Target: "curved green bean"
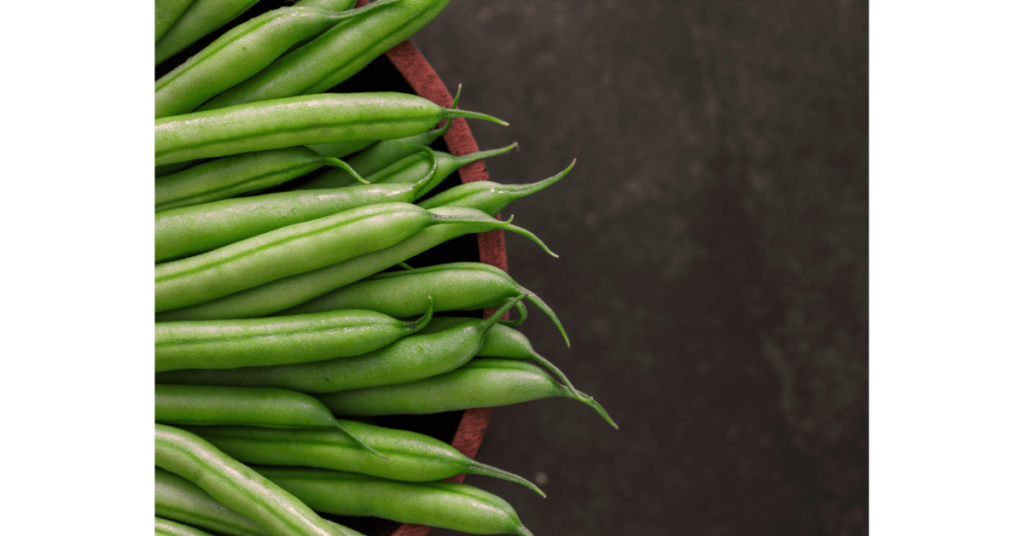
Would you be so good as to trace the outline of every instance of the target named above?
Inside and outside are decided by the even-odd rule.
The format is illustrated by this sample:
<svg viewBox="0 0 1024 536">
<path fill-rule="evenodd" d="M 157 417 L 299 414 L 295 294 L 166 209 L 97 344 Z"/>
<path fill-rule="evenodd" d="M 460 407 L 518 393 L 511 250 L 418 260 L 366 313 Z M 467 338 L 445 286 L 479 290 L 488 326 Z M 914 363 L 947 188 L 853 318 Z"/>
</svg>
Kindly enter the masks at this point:
<svg viewBox="0 0 1024 536">
<path fill-rule="evenodd" d="M 347 160 L 351 167 L 361 176 L 369 176 L 408 156 L 417 153 L 416 146 L 428 146 L 441 137 L 450 129 L 453 121 L 448 119 L 442 127 L 433 129 L 424 133 L 400 139 L 378 141 Z M 456 95 L 456 103 L 459 96 Z M 453 109 L 457 104 L 453 104 Z"/>
<path fill-rule="evenodd" d="M 155 424 L 155 465 L 183 477 L 208 493 L 215 499 L 232 510 L 248 517 L 269 533 L 276 536 L 338 536 L 343 534 L 322 519 L 300 500 L 251 469 L 226 455 L 198 436 L 170 426 Z"/>
<path fill-rule="evenodd" d="M 434 312 L 483 309 L 498 306 L 506 300 L 520 294 L 526 294 L 526 300 L 541 309 L 555 324 L 569 345 L 568 336 L 553 310 L 539 297 L 516 282 L 505 272 L 499 268 L 481 263 L 449 263 L 411 270 L 381 273 L 329 293 L 286 311 L 281 314 L 301 314 L 346 309 L 361 309 L 372 310 L 398 317 L 407 317 L 422 314 L 428 306 L 428 297 L 433 297 Z"/>
<path fill-rule="evenodd" d="M 157 312 L 195 305 L 277 280 L 328 266 L 389 247 L 425 228 L 439 223 L 475 221 L 460 217 L 460 213 L 444 207 L 428 211 L 407 203 L 382 203 L 358 208 L 310 221 L 291 225 L 202 254 L 157 265 L 155 271 L 155 304 Z"/>
<path fill-rule="evenodd" d="M 267 532 L 251 519 L 226 507 L 193 483 L 177 475 L 160 468 L 155 468 L 155 515 L 231 536 L 269 536 Z"/>
<path fill-rule="evenodd" d="M 490 214 L 497 214 L 512 202 L 547 188 L 564 178 L 571 170 L 575 164 L 575 160 L 566 169 L 556 175 L 549 178 L 535 183 L 519 185 L 510 185 L 500 184 L 489 181 L 475 181 L 459 185 L 439 193 L 419 203 L 423 208 L 435 208 L 441 206 L 466 206 L 476 208 Z"/>
<path fill-rule="evenodd" d="M 494 218 L 474 209 L 439 207 L 434 211 L 442 211 L 460 222 L 431 226 L 393 246 L 326 267 L 268 283 L 261 286 L 198 305 L 157 314 L 157 321 L 197 320 L 243 318 L 249 318 L 269 315 L 300 304 L 395 265 L 435 246 L 462 235 L 504 229 L 526 236 L 546 249 L 542 242 L 526 230 Z"/>
<path fill-rule="evenodd" d="M 166 32 L 180 17 L 191 4 L 194 0 L 156 0 L 155 5 L 155 41 L 159 41 Z"/>
<path fill-rule="evenodd" d="M 440 121 L 457 117 L 482 119 L 506 125 L 504 121 L 487 115 L 463 110 L 443 108 L 421 97 L 409 94 L 380 92 L 369 93 L 304 95 L 162 118 L 155 121 L 155 165 L 163 165 L 189 160 L 303 145 L 363 140 L 379 140 L 400 138 L 426 132 Z"/>
<path fill-rule="evenodd" d="M 251 7 L 256 4 L 258 0 L 195 0 L 155 43 L 155 63 L 158 65 L 214 31 L 240 16 Z"/>
<path fill-rule="evenodd" d="M 415 33 L 436 17 L 447 6 L 448 0 L 401 0 L 382 9 L 333 27 L 309 43 L 280 58 L 256 75 L 212 99 L 199 109 L 207 110 L 286 97 L 326 92 L 359 71 L 374 59 Z"/>
<path fill-rule="evenodd" d="M 523 536 L 533 536 L 521 522 L 511 505 L 497 496 L 466 484 L 447 482 L 414 483 L 393 481 L 365 475 L 317 469 L 260 467 L 259 472 L 294 495 L 317 511 L 341 515 L 378 517 L 404 523 L 412 523 L 445 528 L 473 534 L 513 534 Z"/>
<path fill-rule="evenodd" d="M 270 429 L 235 426 L 205 427 L 188 428 L 193 432 L 234 458 L 247 464 L 313 467 L 365 474 L 393 480 L 416 482 L 435 481 L 467 473 L 493 477 L 523 485 L 544 496 L 543 492 L 532 483 L 522 477 L 482 463 L 464 455 L 447 443 L 426 435 L 408 431 L 391 429 L 353 421 L 338 421 L 389 460 L 368 454 L 343 433 L 327 430 Z"/>
<path fill-rule="evenodd" d="M 426 414 L 482 407 L 496 407 L 552 397 L 565 397 L 575 399 L 588 405 L 614 427 L 618 427 L 603 408 L 593 398 L 558 383 L 537 366 L 522 361 L 501 359 L 477 358 L 456 370 L 412 383 L 375 387 L 316 396 L 337 416 L 371 416 L 405 414 Z"/>
<path fill-rule="evenodd" d="M 342 158 L 358 152 L 371 145 L 377 142 L 373 140 L 356 140 L 352 141 L 346 141 L 334 143 L 318 144 L 310 144 L 305 146 L 311 149 L 322 155 L 337 158 Z"/>
<path fill-rule="evenodd" d="M 155 532 L 156 536 L 213 536 L 204 531 L 191 526 L 158 517 L 155 517 Z"/>
<path fill-rule="evenodd" d="M 306 147 L 291 147 L 223 157 L 185 169 L 176 173 L 157 178 L 155 182 L 155 208 L 156 212 L 206 203 L 264 189 L 289 181 L 325 166 L 335 166 L 345 170 L 358 180 L 362 180 L 346 163 L 336 158 L 326 157 Z"/>
</svg>

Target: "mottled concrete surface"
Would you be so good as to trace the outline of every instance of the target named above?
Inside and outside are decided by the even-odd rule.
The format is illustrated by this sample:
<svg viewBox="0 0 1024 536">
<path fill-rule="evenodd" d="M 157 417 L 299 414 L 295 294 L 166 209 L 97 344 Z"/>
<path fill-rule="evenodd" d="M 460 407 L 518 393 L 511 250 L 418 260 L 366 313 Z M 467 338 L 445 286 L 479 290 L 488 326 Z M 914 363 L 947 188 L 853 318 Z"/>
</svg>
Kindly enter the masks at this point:
<svg viewBox="0 0 1024 536">
<path fill-rule="evenodd" d="M 511 122 L 509 129 L 477 122 L 472 125 L 482 149 L 520 141 L 521 151 L 488 161 L 494 181 L 529 182 L 551 176 L 577 157 L 577 167 L 563 183 L 506 211 L 563 255 L 556 261 L 522 238 L 508 235 L 510 273 L 557 309 L 574 343 L 567 350 L 553 327 L 536 309 L 524 328 L 540 352 L 559 364 L 580 389 L 596 396 L 622 425 L 615 432 L 585 406 L 564 399 L 495 409 L 480 459 L 545 483 L 546 501 L 515 485 L 472 475 L 466 481 L 506 497 L 536 536 L 655 534 L 719 535 L 867 533 L 867 6 L 865 1 L 623 1 L 454 0 L 443 15 L 413 40 L 449 85 L 464 84 L 462 107 L 495 114 Z"/>
</svg>

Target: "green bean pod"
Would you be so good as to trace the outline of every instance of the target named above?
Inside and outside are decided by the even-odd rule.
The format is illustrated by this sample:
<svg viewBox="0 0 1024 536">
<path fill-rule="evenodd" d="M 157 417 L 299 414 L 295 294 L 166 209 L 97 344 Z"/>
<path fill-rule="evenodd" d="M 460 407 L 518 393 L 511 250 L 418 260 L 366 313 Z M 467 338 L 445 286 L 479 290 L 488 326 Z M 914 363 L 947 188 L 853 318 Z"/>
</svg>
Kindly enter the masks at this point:
<svg viewBox="0 0 1024 536">
<path fill-rule="evenodd" d="M 280 389 L 211 386 L 167 385 L 157 384 L 155 392 L 155 418 L 157 422 L 179 425 L 239 425 L 275 428 L 315 428 L 337 430 L 349 437 L 357 446 L 379 457 L 384 457 L 343 425 L 335 420 L 329 410 L 314 398 L 306 394 Z"/>
<path fill-rule="evenodd" d="M 450 209 L 441 208 L 428 211 L 407 203 L 385 203 L 362 207 L 306 222 L 292 225 L 266 233 L 202 254 L 157 265 L 155 271 L 156 312 L 199 304 L 276 280 L 328 266 L 391 246 L 427 227 L 443 222 L 474 221 L 464 219 Z"/>
<path fill-rule="evenodd" d="M 251 469 L 228 456 L 197 436 L 176 428 L 160 424 L 155 424 L 155 464 L 190 481 L 232 510 L 250 518 L 273 536 L 338 536 L 342 534 L 319 516 L 303 502 Z"/>
<path fill-rule="evenodd" d="M 253 18 L 231 29 L 184 63 L 157 80 L 155 88 L 155 118 L 189 113 L 211 98 L 256 74 L 294 46 L 319 34 L 343 20 L 359 16 L 368 11 L 378 10 L 388 3 L 399 0 L 381 0 L 361 9 L 346 11 L 339 11 L 297 6 L 279 8 Z"/>
<path fill-rule="evenodd" d="M 163 165 L 189 160 L 303 145 L 363 140 L 379 140 L 400 138 L 426 132 L 442 120 L 459 117 L 483 119 L 505 125 L 500 119 L 470 111 L 443 108 L 421 97 L 409 94 L 381 92 L 370 93 L 305 95 L 161 118 L 155 121 L 155 165 Z"/>
<path fill-rule="evenodd" d="M 256 75 L 212 99 L 199 109 L 208 110 L 273 99 L 326 92 L 359 71 L 374 59 L 411 36 L 437 16 L 447 4 L 449 0 L 403 0 L 331 28 L 314 40 L 280 58 Z"/>
<path fill-rule="evenodd" d="M 564 178 L 571 170 L 575 163 L 575 159 L 570 166 L 556 175 L 536 183 L 517 185 L 510 185 L 500 184 L 489 181 L 476 181 L 458 185 L 417 203 L 424 208 L 435 208 L 441 206 L 464 206 L 476 208 L 490 214 L 497 214 L 512 202 L 547 188 Z"/>
<path fill-rule="evenodd" d="M 524 229 L 497 220 L 475 209 L 438 207 L 435 211 L 452 217 L 450 222 L 429 227 L 393 246 L 326 267 L 268 283 L 261 286 L 198 305 L 157 314 L 156 321 L 200 320 L 250 318 L 269 315 L 300 304 L 381 271 L 449 240 L 467 234 L 503 229 L 527 236 L 549 251 L 536 237 Z"/>
<path fill-rule="evenodd" d="M 347 164 L 339 159 L 323 156 L 306 147 L 286 148 L 234 155 L 193 166 L 173 174 L 157 178 L 155 182 L 155 208 L 156 212 L 206 203 L 268 188 L 301 176 L 325 166 L 336 166 L 348 173 L 356 174 Z"/>
<path fill-rule="evenodd" d="M 256 4 L 258 0 L 195 0 L 155 43 L 155 63 L 158 65 L 214 31 L 240 16 L 251 7 Z"/>
<path fill-rule="evenodd" d="M 226 507 L 193 483 L 177 475 L 160 468 L 155 468 L 155 515 L 161 517 L 214 531 L 231 536 L 269 536 L 267 532 L 251 519 Z"/>
<path fill-rule="evenodd" d="M 488 319 L 480 323 L 471 323 L 423 336 L 411 336 L 381 349 L 358 356 L 292 365 L 241 368 L 222 370 L 185 370 L 174 374 L 157 376 L 159 382 L 196 385 L 220 385 L 254 387 L 273 387 L 309 393 L 326 393 L 416 381 L 456 369 L 473 358 L 484 341 L 485 334 L 522 296 L 509 301 Z"/>
<path fill-rule="evenodd" d="M 160 166 L 155 166 L 155 177 L 158 178 L 173 174 L 207 161 L 209 159 L 199 159 Z"/>
<path fill-rule="evenodd" d="M 296 364 L 365 354 L 387 346 L 422 329 L 430 321 L 432 310 L 418 320 L 404 321 L 370 311 L 348 310 L 321 314 L 282 316 L 253 319 L 165 322 L 155 323 L 155 368 L 156 372 L 185 369 L 228 369 L 244 367 Z"/>
<path fill-rule="evenodd" d="M 297 497 L 316 511 L 340 515 L 359 516 L 373 516 L 404 523 L 412 523 L 451 529 L 472 534 L 513 534 L 523 536 L 532 536 L 531 532 L 524 526 L 511 506 L 500 497 L 466 484 L 447 482 L 411 483 L 388 480 L 371 476 L 318 469 L 258 467 L 259 472 Z"/>
<path fill-rule="evenodd" d="M 155 517 L 155 536 L 213 536 L 209 533 L 191 526 L 158 517 Z"/>
<path fill-rule="evenodd" d="M 329 430 L 301 430 L 269 429 L 233 426 L 213 427 L 198 427 L 189 429 L 230 456 L 247 464 L 312 467 L 358 473 L 407 482 L 424 482 L 440 480 L 467 473 L 493 477 L 523 485 L 543 496 L 543 492 L 532 483 L 522 477 L 485 464 L 466 456 L 447 443 L 426 435 L 408 431 L 391 429 L 353 421 L 339 421 L 348 429 L 390 460 L 368 454 L 344 434 Z"/>
<path fill-rule="evenodd" d="M 554 397 L 572 398 L 584 403 L 599 413 L 612 427 L 619 428 L 603 408 L 593 398 L 560 384 L 535 365 L 522 361 L 500 359 L 476 358 L 456 370 L 412 383 L 369 388 L 316 396 L 337 416 L 372 416 L 406 414 L 428 414 L 482 407 L 495 407 Z"/>
<path fill-rule="evenodd" d="M 378 141 L 347 160 L 351 167 L 361 176 L 369 176 L 406 157 L 417 153 L 416 146 L 428 146 L 449 131 L 453 121 L 447 120 L 443 127 L 433 129 L 424 133 L 400 139 Z M 457 103 L 458 95 L 456 95 L 455 102 Z"/>
<path fill-rule="evenodd" d="M 320 144 L 312 144 L 306 146 L 322 155 L 337 158 L 343 158 L 359 151 L 377 142 L 373 140 L 356 140 L 354 141 L 346 141 L 334 143 Z"/>
<path fill-rule="evenodd" d="M 193 0 L 156 0 L 155 5 L 155 41 L 158 41 L 174 23 L 178 20 L 188 7 L 192 4 Z"/>
<path fill-rule="evenodd" d="M 422 314 L 428 307 L 428 297 L 433 297 L 434 312 L 483 309 L 498 306 L 512 297 L 525 294 L 526 300 L 541 309 L 555 324 L 569 346 L 568 336 L 553 310 L 540 298 L 516 282 L 504 271 L 496 267 L 480 263 L 450 263 L 410 270 L 381 273 L 329 293 L 286 311 L 281 314 L 302 314 L 344 309 L 360 309 L 373 310 L 397 317 L 408 317 Z"/>
<path fill-rule="evenodd" d="M 433 167 L 437 167 L 432 184 L 423 190 L 424 195 L 462 166 L 487 158 L 508 152 L 517 147 L 516 142 L 506 147 L 498 149 L 473 153 L 457 157 L 442 151 L 435 151 L 425 146 L 415 154 L 408 156 L 369 176 L 364 177 L 368 183 L 402 183 L 417 182 Z M 302 189 L 317 189 L 338 187 L 354 184 L 352 177 L 344 172 L 335 174 L 329 170 L 319 175 L 312 180 L 298 187 Z"/>
<path fill-rule="evenodd" d="M 158 261 L 211 250 L 287 226 L 374 204 L 401 202 L 412 202 L 425 187 L 431 184 L 435 167 L 417 183 L 386 185 L 362 185 L 336 189 L 284 192 L 230 199 L 160 212 L 155 215 L 156 260 Z"/>
</svg>

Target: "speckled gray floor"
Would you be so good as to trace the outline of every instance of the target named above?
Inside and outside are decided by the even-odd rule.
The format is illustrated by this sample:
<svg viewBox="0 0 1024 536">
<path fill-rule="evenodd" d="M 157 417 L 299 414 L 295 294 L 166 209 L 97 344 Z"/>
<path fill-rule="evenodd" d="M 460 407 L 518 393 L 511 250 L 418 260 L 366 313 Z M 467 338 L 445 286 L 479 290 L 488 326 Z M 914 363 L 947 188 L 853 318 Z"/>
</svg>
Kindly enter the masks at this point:
<svg viewBox="0 0 1024 536">
<path fill-rule="evenodd" d="M 563 256 L 556 261 L 516 235 L 507 237 L 511 274 L 554 306 L 570 332 L 574 347 L 566 350 L 553 326 L 536 311 L 524 328 L 541 352 L 561 366 L 579 388 L 598 397 L 623 427 L 616 433 L 585 407 L 563 399 L 495 409 L 481 460 L 544 482 L 546 501 L 514 485 L 471 475 L 466 481 L 503 495 L 537 536 L 606 535 L 867 534 L 867 6 L 865 1 L 622 1 L 454 0 L 444 13 L 414 40 L 448 85 L 464 84 L 462 107 L 492 113 L 511 122 L 510 128 L 475 122 L 472 129 L 483 149 L 520 141 L 521 151 L 487 162 L 494 181 L 531 182 L 550 176 L 578 157 L 577 167 L 562 184 L 506 210 Z"/>
</svg>

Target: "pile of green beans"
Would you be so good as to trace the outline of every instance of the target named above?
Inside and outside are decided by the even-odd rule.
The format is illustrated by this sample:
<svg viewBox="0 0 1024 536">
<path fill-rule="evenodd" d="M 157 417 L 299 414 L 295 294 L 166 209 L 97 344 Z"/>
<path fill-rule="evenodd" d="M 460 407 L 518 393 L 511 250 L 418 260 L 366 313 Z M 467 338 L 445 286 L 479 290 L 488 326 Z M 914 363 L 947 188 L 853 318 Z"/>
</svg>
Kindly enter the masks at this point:
<svg viewBox="0 0 1024 536">
<path fill-rule="evenodd" d="M 353 9 L 357 0 L 308 0 L 252 9 L 256 0 L 155 0 L 155 63 L 167 65 L 155 86 L 155 534 L 173 536 L 362 536 L 322 515 L 369 516 L 472 533 L 532 536 L 508 501 L 470 485 L 443 481 L 469 473 L 518 483 L 545 497 L 543 490 L 525 478 L 480 462 L 431 435 L 380 426 L 374 419 L 389 415 L 417 415 L 506 405 L 550 398 L 567 398 L 590 407 L 611 426 L 619 428 L 598 401 L 577 389 L 559 367 L 542 356 L 516 327 L 527 320 L 528 307 L 537 307 L 554 323 L 568 346 L 568 334 L 552 307 L 500 268 L 473 261 L 413 267 L 411 258 L 464 235 L 505 229 L 526 237 L 557 259 L 539 237 L 497 215 L 514 201 L 547 189 L 566 177 L 575 163 L 548 179 L 531 184 L 467 183 L 434 193 L 459 167 L 513 150 L 519 144 L 462 155 L 449 154 L 438 143 L 458 117 L 507 124 L 490 115 L 458 109 L 461 86 L 450 108 L 405 92 L 333 93 L 329 91 L 437 17 L 449 0 L 381 0 Z"/>
</svg>

